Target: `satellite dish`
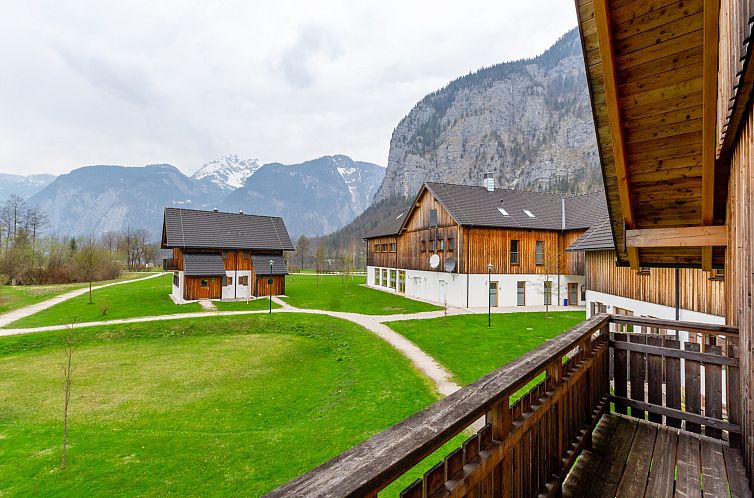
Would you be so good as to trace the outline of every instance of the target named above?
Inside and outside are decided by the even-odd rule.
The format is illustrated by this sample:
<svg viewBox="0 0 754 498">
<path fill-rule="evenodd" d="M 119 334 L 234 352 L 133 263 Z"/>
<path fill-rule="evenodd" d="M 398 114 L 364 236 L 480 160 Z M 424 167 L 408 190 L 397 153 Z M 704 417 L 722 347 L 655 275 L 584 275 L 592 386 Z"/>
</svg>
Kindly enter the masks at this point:
<svg viewBox="0 0 754 498">
<path fill-rule="evenodd" d="M 435 269 L 439 266 L 440 260 L 439 256 L 437 254 L 433 254 L 429 259 L 429 263 L 431 268 Z"/>
<path fill-rule="evenodd" d="M 453 256 L 451 256 L 445 259 L 444 267 L 445 272 L 453 272 L 455 268 L 456 262 L 456 258 Z"/>
</svg>

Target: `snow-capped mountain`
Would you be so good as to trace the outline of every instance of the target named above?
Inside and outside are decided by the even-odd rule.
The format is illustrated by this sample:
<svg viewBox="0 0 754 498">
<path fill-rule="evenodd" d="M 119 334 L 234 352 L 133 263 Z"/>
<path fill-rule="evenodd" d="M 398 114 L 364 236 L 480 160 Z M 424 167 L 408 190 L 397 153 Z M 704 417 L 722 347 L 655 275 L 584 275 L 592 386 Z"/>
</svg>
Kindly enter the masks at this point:
<svg viewBox="0 0 754 498">
<path fill-rule="evenodd" d="M 261 167 L 257 159 L 241 159 L 235 154 L 230 154 L 220 159 L 206 163 L 197 171 L 191 177 L 197 180 L 207 179 L 223 190 L 232 190 L 243 186 L 246 180 L 250 176 Z"/>
<path fill-rule="evenodd" d="M 55 179 L 55 175 L 43 174 L 38 174 L 26 176 L 0 173 L 0 202 L 4 201 L 12 195 L 17 195 L 25 199 L 27 199 L 43 189 Z"/>
<path fill-rule="evenodd" d="M 369 207 L 381 182 L 385 172 L 384 168 L 380 167 L 375 168 L 373 164 L 353 160 L 347 156 L 341 155 L 336 155 L 331 158 L 339 174 L 343 179 L 350 193 L 355 212 L 359 214 Z"/>
</svg>

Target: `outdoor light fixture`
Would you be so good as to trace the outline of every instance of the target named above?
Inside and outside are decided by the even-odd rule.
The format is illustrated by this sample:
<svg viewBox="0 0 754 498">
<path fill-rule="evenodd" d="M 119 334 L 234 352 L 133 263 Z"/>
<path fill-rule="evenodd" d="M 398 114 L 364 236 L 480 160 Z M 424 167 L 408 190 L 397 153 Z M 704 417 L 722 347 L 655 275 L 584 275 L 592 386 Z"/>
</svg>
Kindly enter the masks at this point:
<svg viewBox="0 0 754 498">
<path fill-rule="evenodd" d="M 269 312 L 271 315 L 272 311 L 272 290 L 273 276 L 272 278 L 273 271 L 273 267 L 274 261 L 270 259 L 269 263 L 270 267 L 270 271 L 268 281 L 269 303 Z"/>
<path fill-rule="evenodd" d="M 493 268 L 493 265 L 489 262 L 487 266 L 488 274 L 488 328 L 492 327 L 491 326 L 491 272 Z"/>
</svg>

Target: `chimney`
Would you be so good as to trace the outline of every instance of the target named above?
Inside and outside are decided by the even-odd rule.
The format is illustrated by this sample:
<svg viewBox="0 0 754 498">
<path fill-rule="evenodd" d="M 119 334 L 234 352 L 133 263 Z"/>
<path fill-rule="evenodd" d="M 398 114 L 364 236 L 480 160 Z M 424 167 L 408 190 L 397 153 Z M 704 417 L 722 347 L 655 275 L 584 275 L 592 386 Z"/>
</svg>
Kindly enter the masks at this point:
<svg viewBox="0 0 754 498">
<path fill-rule="evenodd" d="M 213 212 L 218 212 L 218 208 L 213 208 Z"/>
<path fill-rule="evenodd" d="M 561 229 L 565 231 L 566 225 L 566 221 L 565 202 L 565 198 L 561 198 L 561 214 L 562 212 Z"/>
<path fill-rule="evenodd" d="M 484 174 L 484 178 L 483 185 L 487 191 L 492 192 L 494 192 L 495 186 L 494 178 L 494 174 L 492 172 L 488 172 Z"/>
<path fill-rule="evenodd" d="M 244 214 L 243 210 L 239 210 L 239 214 Z"/>
</svg>

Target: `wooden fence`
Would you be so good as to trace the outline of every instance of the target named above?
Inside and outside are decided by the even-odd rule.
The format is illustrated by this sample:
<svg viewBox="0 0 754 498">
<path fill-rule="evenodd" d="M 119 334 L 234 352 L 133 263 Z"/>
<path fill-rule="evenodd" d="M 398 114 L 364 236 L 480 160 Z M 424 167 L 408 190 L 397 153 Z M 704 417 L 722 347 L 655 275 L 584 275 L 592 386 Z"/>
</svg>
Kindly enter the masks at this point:
<svg viewBox="0 0 754 498">
<path fill-rule="evenodd" d="M 599 314 L 407 419 L 273 491 L 269 496 L 373 496 L 483 417 L 484 426 L 402 492 L 401 497 L 513 497 L 558 496 L 567 473 L 584 447 L 590 446 L 592 432 L 603 413 L 614 403 L 617 411 L 657 422 L 685 428 L 719 438 L 739 435 L 740 402 L 735 328 Z M 678 330 L 710 337 L 703 353 L 687 341 L 688 349 L 674 346 L 682 342 Z M 725 387 L 729 403 L 727 413 L 722 404 L 722 392 Z M 685 369 L 686 392 L 684 396 L 681 368 Z M 611 395 L 611 370 L 614 374 L 615 393 Z M 702 408 L 702 381 L 705 395 Z"/>
</svg>

